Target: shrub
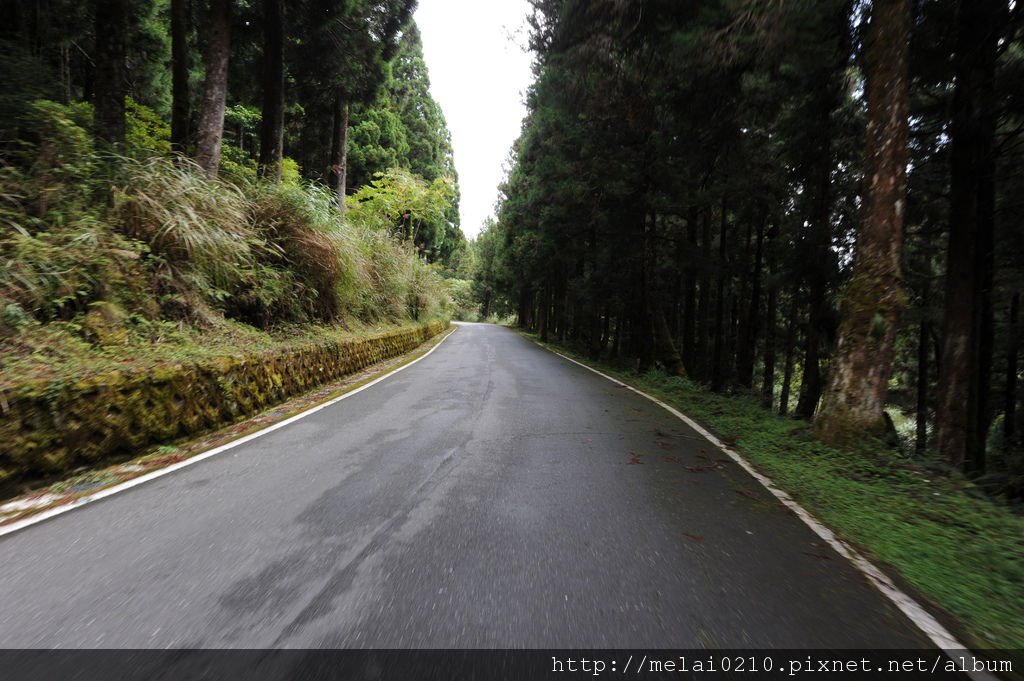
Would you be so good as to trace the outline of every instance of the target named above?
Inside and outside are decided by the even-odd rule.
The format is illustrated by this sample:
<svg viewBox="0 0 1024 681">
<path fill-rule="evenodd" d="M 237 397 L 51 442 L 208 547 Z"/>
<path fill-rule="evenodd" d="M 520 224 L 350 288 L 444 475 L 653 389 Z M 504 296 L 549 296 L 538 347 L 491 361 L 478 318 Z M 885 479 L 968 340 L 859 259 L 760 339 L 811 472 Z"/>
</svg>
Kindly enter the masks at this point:
<svg viewBox="0 0 1024 681">
<path fill-rule="evenodd" d="M 126 100 L 126 145 L 133 154 L 145 157 L 155 154 L 165 156 L 171 154 L 170 126 L 152 109 L 136 102 L 128 96 Z"/>
<path fill-rule="evenodd" d="M 238 188 L 228 183 L 209 180 L 197 166 L 183 159 L 154 158 L 140 161 L 125 160 L 113 212 L 125 233 L 148 244 L 152 251 L 180 276 L 189 280 L 209 299 L 218 301 L 243 282 L 245 271 L 253 269 L 258 261 L 253 251 L 266 248 L 252 227 L 246 198 Z"/>
<path fill-rule="evenodd" d="M 282 186 L 291 187 L 299 186 L 302 184 L 301 169 L 298 163 L 293 159 L 289 157 L 283 157 L 281 167 L 281 182 Z"/>
<path fill-rule="evenodd" d="M 88 132 L 92 119 L 92 106 L 84 103 L 65 105 L 46 100 L 39 100 L 31 103 L 25 111 L 19 124 L 20 135 L 16 149 L 12 156 L 14 170 L 8 172 L 7 181 L 17 185 L 18 210 L 32 217 L 44 218 L 55 205 L 82 207 L 91 203 L 97 169 L 97 161 L 91 138 Z"/>
<path fill-rule="evenodd" d="M 452 317 L 462 321 L 477 321 L 479 317 L 479 307 L 476 303 L 473 291 L 473 280 L 448 278 L 443 281 L 452 303 Z"/>
<path fill-rule="evenodd" d="M 97 153 L 89 133 L 92 107 L 37 100 L 27 109 L 14 155 L 0 161 L 0 311 L 9 310 L 0 327 L 6 336 L 16 332 L 26 318 L 42 322 L 62 320 L 94 343 L 110 326 L 127 320 L 136 325 L 157 319 L 184 320 L 202 326 L 221 323 L 224 315 L 258 326 L 354 318 L 375 322 L 448 316 L 452 301 L 435 269 L 424 263 L 410 242 L 394 237 L 394 214 L 406 200 L 418 216 L 435 217 L 451 208 L 444 183 L 429 185 L 403 172 L 382 178 L 375 189 L 364 193 L 365 203 L 343 215 L 328 188 L 300 183 L 297 164 L 285 158 L 280 185 L 257 180 L 250 160 L 241 153 L 237 169 L 210 180 L 194 162 L 170 152 L 167 126 L 149 109 L 128 100 L 128 157 Z"/>
<path fill-rule="evenodd" d="M 277 316 L 298 317 L 328 321 L 335 319 L 342 313 L 339 289 L 346 277 L 345 268 L 341 252 L 344 247 L 343 240 L 335 237 L 341 223 L 333 198 L 322 190 L 291 185 L 274 186 L 265 183 L 256 190 L 252 205 L 252 220 L 262 236 L 271 246 L 268 252 L 272 264 L 288 268 L 295 276 L 297 310 L 284 310 Z"/>
</svg>

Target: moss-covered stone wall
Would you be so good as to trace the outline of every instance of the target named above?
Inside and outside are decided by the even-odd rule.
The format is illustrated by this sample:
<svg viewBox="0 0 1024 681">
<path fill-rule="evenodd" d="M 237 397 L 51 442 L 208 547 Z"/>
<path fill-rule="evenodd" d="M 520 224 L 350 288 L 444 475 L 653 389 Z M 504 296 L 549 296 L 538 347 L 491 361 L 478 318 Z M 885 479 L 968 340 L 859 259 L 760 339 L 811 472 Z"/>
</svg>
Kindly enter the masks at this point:
<svg viewBox="0 0 1024 681">
<path fill-rule="evenodd" d="M 217 428 L 378 362 L 407 352 L 448 328 L 448 323 L 438 322 L 345 342 L 332 341 L 271 353 L 225 357 L 212 362 L 164 365 L 139 373 L 113 372 L 89 376 L 74 382 L 47 382 L 24 385 L 6 392 L 7 406 L 0 414 L 0 482 L 18 477 L 48 475 L 99 462 L 108 457 L 132 453 L 146 446 Z"/>
</svg>

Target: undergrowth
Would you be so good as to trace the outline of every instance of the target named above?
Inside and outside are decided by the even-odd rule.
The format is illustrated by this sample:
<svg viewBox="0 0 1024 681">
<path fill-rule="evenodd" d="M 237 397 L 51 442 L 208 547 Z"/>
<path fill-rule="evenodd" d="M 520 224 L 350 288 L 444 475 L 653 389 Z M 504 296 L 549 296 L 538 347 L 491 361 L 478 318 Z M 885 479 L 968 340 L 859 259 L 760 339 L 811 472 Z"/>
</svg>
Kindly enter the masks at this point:
<svg viewBox="0 0 1024 681">
<path fill-rule="evenodd" d="M 348 220 L 326 188 L 300 184 L 292 172 L 278 185 L 228 170 L 221 179 L 210 179 L 188 159 L 170 153 L 166 127 L 144 107 L 129 101 L 127 147 L 117 156 L 102 151 L 88 133 L 92 114 L 88 104 L 64 105 L 41 99 L 27 108 L 14 131 L 14 140 L 0 147 L 0 364 L 9 381 L 15 369 L 40 372 L 59 356 L 87 355 L 94 358 L 159 354 L 153 346 L 193 346 L 217 337 L 227 342 L 257 342 L 249 327 L 287 335 L 289 326 L 334 325 L 355 328 L 447 317 L 452 303 L 442 280 L 409 243 L 387 230 L 368 225 L 396 222 L 398 215 Z"/>
</svg>

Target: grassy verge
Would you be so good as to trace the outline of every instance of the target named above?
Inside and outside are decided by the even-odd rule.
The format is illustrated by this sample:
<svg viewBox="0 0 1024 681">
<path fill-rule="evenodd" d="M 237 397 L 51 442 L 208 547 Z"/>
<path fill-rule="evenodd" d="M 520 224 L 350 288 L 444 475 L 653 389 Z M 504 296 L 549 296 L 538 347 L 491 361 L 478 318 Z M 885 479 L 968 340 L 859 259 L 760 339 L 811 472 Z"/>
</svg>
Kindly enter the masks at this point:
<svg viewBox="0 0 1024 681">
<path fill-rule="evenodd" d="M 716 395 L 689 381 L 654 373 L 643 375 L 592 362 L 560 346 L 557 350 L 662 399 L 708 427 L 830 528 L 954 620 L 953 629 L 972 647 L 1018 651 L 1024 650 L 1024 519 L 990 500 L 961 478 L 925 469 L 868 441 L 853 452 L 830 448 L 815 440 L 806 422 L 778 416 L 765 409 L 752 397 Z"/>
<path fill-rule="evenodd" d="M 14 337 L 0 339 L 0 390 L 35 381 L 80 379 L 91 374 L 102 374 L 112 370 L 141 371 L 163 364 L 182 362 L 199 363 L 224 357 L 267 352 L 305 346 L 319 342 L 352 340 L 407 328 L 411 323 L 395 321 L 371 324 L 354 320 L 336 324 L 296 324 L 264 330 L 230 320 L 222 320 L 218 325 L 203 329 L 181 323 L 165 322 L 147 322 L 144 328 L 125 333 L 118 343 L 99 344 L 88 342 L 69 324 L 59 322 L 30 326 Z"/>
</svg>

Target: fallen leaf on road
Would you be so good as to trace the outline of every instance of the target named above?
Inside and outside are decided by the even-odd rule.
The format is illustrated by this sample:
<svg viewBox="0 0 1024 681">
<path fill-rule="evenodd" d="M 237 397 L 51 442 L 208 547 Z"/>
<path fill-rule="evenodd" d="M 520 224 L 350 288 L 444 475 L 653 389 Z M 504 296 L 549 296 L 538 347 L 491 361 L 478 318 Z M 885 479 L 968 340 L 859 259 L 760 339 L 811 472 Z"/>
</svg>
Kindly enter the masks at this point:
<svg viewBox="0 0 1024 681">
<path fill-rule="evenodd" d="M 810 552 L 803 552 L 803 554 L 822 560 L 832 560 L 832 557 L 827 555 L 818 553 Z"/>
</svg>

